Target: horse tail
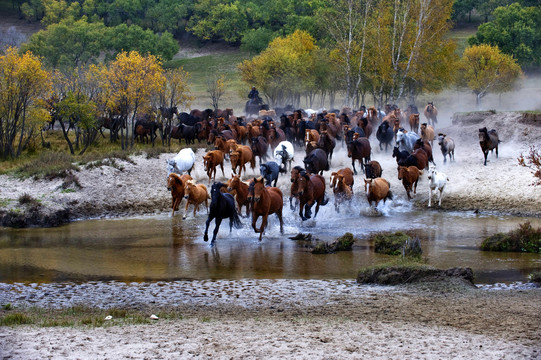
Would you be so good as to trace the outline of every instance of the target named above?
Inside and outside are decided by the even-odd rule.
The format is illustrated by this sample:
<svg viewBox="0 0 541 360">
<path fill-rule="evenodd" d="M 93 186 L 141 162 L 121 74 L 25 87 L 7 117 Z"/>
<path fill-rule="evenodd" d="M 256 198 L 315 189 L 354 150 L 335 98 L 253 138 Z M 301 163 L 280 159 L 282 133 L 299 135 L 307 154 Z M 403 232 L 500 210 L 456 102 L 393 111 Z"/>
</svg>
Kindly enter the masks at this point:
<svg viewBox="0 0 541 360">
<path fill-rule="evenodd" d="M 391 191 L 389 190 L 385 199 L 393 200 L 391 199 L 393 199 L 393 195 Z"/>
<path fill-rule="evenodd" d="M 233 208 L 234 210 L 232 217 L 233 225 L 236 229 L 238 229 L 242 228 L 243 225 L 242 222 L 241 222 L 237 211 L 236 208 Z"/>
</svg>

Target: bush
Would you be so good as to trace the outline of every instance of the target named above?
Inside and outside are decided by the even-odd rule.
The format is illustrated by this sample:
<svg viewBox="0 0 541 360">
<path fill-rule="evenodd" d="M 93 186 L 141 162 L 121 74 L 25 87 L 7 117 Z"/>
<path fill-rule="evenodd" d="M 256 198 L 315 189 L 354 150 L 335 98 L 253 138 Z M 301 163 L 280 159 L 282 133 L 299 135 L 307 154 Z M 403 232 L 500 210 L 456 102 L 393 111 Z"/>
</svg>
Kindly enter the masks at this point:
<svg viewBox="0 0 541 360">
<path fill-rule="evenodd" d="M 519 224 L 519 228 L 507 233 L 497 233 L 485 239 L 481 244 L 480 249 L 486 251 L 496 251 L 519 252 L 541 253 L 541 228 L 534 229 L 529 222 L 523 224 Z"/>
<path fill-rule="evenodd" d="M 418 258 L 420 259 L 423 252 L 422 249 L 420 239 L 416 236 L 414 239 L 408 238 L 404 244 L 402 248 L 402 256 L 403 258 L 408 257 Z"/>
<path fill-rule="evenodd" d="M 334 242 L 330 243 L 324 242 L 317 242 L 312 251 L 313 254 L 324 254 L 333 253 L 339 251 L 351 251 L 355 240 L 352 233 L 347 232 L 341 237 L 337 238 Z"/>
</svg>

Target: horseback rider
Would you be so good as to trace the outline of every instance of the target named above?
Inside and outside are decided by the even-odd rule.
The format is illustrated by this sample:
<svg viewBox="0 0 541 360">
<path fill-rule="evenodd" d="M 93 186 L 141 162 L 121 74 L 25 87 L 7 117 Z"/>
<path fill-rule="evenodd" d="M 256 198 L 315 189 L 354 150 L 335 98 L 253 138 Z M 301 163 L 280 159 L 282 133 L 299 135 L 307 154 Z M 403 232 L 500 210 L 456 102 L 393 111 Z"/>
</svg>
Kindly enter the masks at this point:
<svg viewBox="0 0 541 360">
<path fill-rule="evenodd" d="M 257 89 L 253 86 L 249 94 L 248 93 L 248 97 L 250 100 L 250 104 L 258 104 L 256 105 L 262 104 L 262 100 Z"/>
</svg>

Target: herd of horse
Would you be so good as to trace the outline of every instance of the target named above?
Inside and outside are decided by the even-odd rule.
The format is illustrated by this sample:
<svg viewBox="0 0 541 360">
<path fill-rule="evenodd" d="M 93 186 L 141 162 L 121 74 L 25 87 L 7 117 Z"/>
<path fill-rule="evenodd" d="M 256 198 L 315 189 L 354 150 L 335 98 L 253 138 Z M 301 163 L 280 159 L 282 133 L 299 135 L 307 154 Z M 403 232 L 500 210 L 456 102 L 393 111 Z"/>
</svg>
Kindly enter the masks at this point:
<svg viewBox="0 0 541 360">
<path fill-rule="evenodd" d="M 203 156 L 203 164 L 210 187 L 210 194 L 204 184 L 196 184 L 190 173 L 196 161 L 194 152 L 188 148 L 182 149 L 174 159 L 167 159 L 168 185 L 172 198 L 172 217 L 178 209 L 182 198 L 186 199 L 184 219 L 191 204 L 194 208 L 193 213 L 204 203 L 208 211 L 204 239 L 208 241 L 208 226 L 215 219 L 215 230 L 210 244 L 214 244 L 222 219 L 229 219 L 230 231 L 241 224 L 240 217 L 244 206 L 246 218 L 251 215 L 253 228 L 261 240 L 268 223 L 268 216 L 276 213 L 283 233 L 283 213 L 284 199 L 283 190 L 276 186 L 278 177 L 289 172 L 290 176 L 289 202 L 291 210 L 297 210 L 301 221 L 317 216 L 320 207 L 328 204 L 327 185 L 333 190 L 335 211 L 340 212 L 340 204 L 354 200 L 353 186 L 357 173 L 356 160 L 364 174 L 364 192 L 368 203 L 376 212 L 380 202 L 393 199 L 389 181 L 382 177 L 382 168 L 379 162 L 371 159 L 372 152 L 371 137 L 374 129 L 381 153 L 386 152 L 390 144 L 396 163 L 398 180 L 402 181 L 408 200 L 415 197 L 418 181 L 426 170 L 429 183 L 429 208 L 435 193 L 440 207 L 448 176 L 436 170 L 433 155 L 432 144 L 436 139 L 445 161 L 454 161 L 455 142 L 452 138 L 443 133 L 436 134 L 434 127 L 437 122 L 437 108 L 430 102 L 423 111 L 427 122 L 419 124 L 419 113 L 416 107 L 410 105 L 403 113 L 397 106 L 390 106 L 381 111 L 373 107 L 353 111 L 347 108 L 340 111 L 320 111 L 314 112 L 298 110 L 284 112 L 278 116 L 274 110 L 261 110 L 255 117 L 234 117 L 232 111 L 226 111 L 222 117 L 208 117 L 187 126 L 196 127 L 198 132 L 195 138 L 215 147 Z M 499 141 L 496 130 L 479 129 L 479 141 L 486 161 L 488 152 L 495 149 L 497 157 Z M 330 170 L 333 152 L 346 150 L 352 166 L 332 171 L 328 185 L 323 173 Z M 227 160 L 231 163 L 232 177 L 225 182 L 216 182 L 217 167 L 225 175 L 224 164 Z M 255 175 L 256 161 L 259 161 L 259 175 L 243 181 L 242 175 L 247 176 L 247 165 Z M 303 166 L 292 166 L 295 154 L 303 153 Z M 409 131 L 403 127 L 408 121 L 410 125 Z M 257 228 L 257 221 L 261 217 L 261 225 Z M 190 144 L 191 138 L 186 138 L 186 144 Z"/>
</svg>

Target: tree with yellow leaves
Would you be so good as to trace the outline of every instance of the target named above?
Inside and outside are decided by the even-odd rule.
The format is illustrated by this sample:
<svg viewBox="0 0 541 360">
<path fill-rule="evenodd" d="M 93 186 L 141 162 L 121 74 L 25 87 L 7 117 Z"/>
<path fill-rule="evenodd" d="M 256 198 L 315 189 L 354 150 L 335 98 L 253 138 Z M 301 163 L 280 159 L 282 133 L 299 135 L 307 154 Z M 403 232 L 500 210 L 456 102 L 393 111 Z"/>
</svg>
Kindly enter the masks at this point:
<svg viewBox="0 0 541 360">
<path fill-rule="evenodd" d="M 170 146 L 171 134 L 170 130 L 172 125 L 171 123 L 174 111 L 171 110 L 176 109 L 178 113 L 179 107 L 189 108 L 191 103 L 195 98 L 190 94 L 189 83 L 190 74 L 181 67 L 179 68 L 166 70 L 164 74 L 165 78 L 165 83 L 159 93 L 159 106 L 162 111 L 162 117 L 165 122 L 166 138 L 168 146 Z M 165 111 L 168 109 L 172 111 Z"/>
<path fill-rule="evenodd" d="M 31 139 L 39 125 L 43 125 L 46 116 L 42 109 L 43 101 L 50 89 L 50 74 L 42 68 L 40 60 L 30 52 L 19 55 L 16 48 L 8 48 L 4 55 L 0 55 L 0 158 L 4 159 L 18 157 Z"/>
<path fill-rule="evenodd" d="M 298 30 L 286 37 L 279 37 L 273 40 L 266 49 L 259 55 L 250 60 L 246 60 L 238 66 L 243 81 L 250 85 L 257 86 L 269 101 L 271 106 L 288 103 L 299 104 L 301 95 L 307 88 L 306 84 L 312 82 L 315 74 L 314 68 L 315 64 L 315 53 L 318 48 L 314 42 L 314 38 L 304 31 Z"/>
<path fill-rule="evenodd" d="M 108 105 L 111 111 L 119 113 L 122 119 L 121 134 L 121 147 L 124 149 L 134 144 L 134 131 L 135 119 L 138 112 L 144 109 L 150 109 L 153 96 L 161 91 L 166 82 L 160 62 L 155 56 L 151 55 L 143 56 L 137 52 L 133 51 L 128 53 L 122 51 L 106 70 L 107 86 L 109 91 L 110 101 Z M 128 131 L 130 127 L 128 119 L 131 115 L 131 131 Z M 132 140 L 128 141 L 130 132 Z M 124 127 L 126 131 L 124 134 Z"/>
<path fill-rule="evenodd" d="M 481 105 L 481 99 L 489 93 L 500 93 L 512 90 L 516 80 L 522 76 L 522 71 L 516 60 L 512 56 L 502 53 L 497 46 L 483 45 L 472 46 L 465 49 L 463 56 L 460 61 L 457 81 L 459 85 L 465 86 L 471 90 L 476 96 L 476 103 L 479 108 Z"/>
</svg>

